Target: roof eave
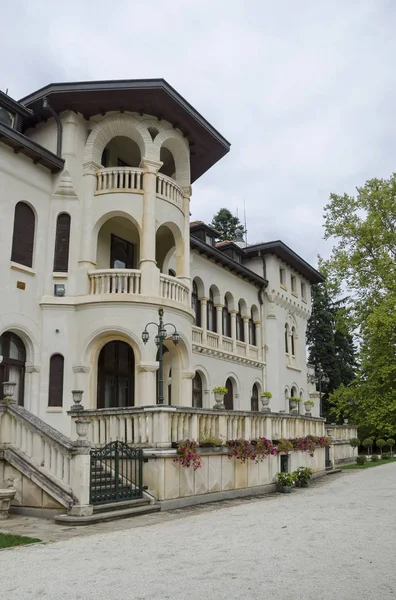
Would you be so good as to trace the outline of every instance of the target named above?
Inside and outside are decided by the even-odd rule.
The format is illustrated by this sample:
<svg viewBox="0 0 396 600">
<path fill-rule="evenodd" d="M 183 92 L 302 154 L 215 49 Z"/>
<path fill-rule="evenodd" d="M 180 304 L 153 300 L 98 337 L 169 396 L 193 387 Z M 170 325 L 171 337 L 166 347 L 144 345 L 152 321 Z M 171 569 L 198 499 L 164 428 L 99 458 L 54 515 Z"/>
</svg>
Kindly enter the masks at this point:
<svg viewBox="0 0 396 600">
<path fill-rule="evenodd" d="M 4 143 L 13 149 L 15 153 L 21 152 L 23 154 L 32 159 L 35 164 L 40 164 L 48 169 L 53 173 L 59 172 L 64 166 L 64 160 L 41 146 L 17 131 L 0 122 L 0 142 Z"/>
</svg>

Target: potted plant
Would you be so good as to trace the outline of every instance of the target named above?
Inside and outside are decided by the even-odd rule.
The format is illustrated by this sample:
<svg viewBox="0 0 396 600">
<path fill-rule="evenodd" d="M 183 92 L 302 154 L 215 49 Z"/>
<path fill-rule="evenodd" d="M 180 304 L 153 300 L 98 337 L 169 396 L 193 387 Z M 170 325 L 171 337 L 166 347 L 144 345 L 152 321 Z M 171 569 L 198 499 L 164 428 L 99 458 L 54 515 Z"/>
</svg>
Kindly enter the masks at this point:
<svg viewBox="0 0 396 600">
<path fill-rule="evenodd" d="M 292 397 L 289 398 L 289 402 L 290 410 L 292 413 L 296 413 L 297 411 L 297 404 L 301 402 L 301 398 L 292 396 Z"/>
<path fill-rule="evenodd" d="M 301 466 L 297 468 L 295 472 L 294 471 L 295 477 L 296 485 L 300 487 L 308 487 L 313 474 L 313 472 L 311 468 Z"/>
<path fill-rule="evenodd" d="M 264 412 L 270 412 L 269 406 L 270 400 L 272 396 L 271 392 L 265 391 L 267 392 L 261 392 L 260 395 L 260 399 L 262 406 L 261 411 Z"/>
<path fill-rule="evenodd" d="M 293 449 L 293 444 L 290 440 L 281 438 L 278 442 L 278 452 L 280 453 L 289 454 Z"/>
<path fill-rule="evenodd" d="M 223 446 L 223 443 L 221 439 L 215 437 L 209 433 L 205 431 L 203 431 L 199 439 L 199 446 L 202 448 L 218 448 Z"/>
<path fill-rule="evenodd" d="M 304 402 L 305 411 L 305 415 L 307 416 L 311 416 L 311 412 L 314 405 L 315 405 L 314 401 L 310 400 L 308 400 Z"/>
<path fill-rule="evenodd" d="M 293 473 L 289 473 L 281 472 L 279 473 L 278 474 L 278 480 L 279 488 L 282 493 L 290 493 L 291 491 L 292 485 L 294 484 L 295 480 L 295 474 Z"/>
<path fill-rule="evenodd" d="M 216 386 L 218 387 L 214 387 L 212 391 L 213 391 L 215 399 L 215 404 L 212 408 L 219 410 L 224 410 L 225 406 L 224 405 L 224 397 L 227 392 L 228 391 L 226 387 Z"/>
</svg>

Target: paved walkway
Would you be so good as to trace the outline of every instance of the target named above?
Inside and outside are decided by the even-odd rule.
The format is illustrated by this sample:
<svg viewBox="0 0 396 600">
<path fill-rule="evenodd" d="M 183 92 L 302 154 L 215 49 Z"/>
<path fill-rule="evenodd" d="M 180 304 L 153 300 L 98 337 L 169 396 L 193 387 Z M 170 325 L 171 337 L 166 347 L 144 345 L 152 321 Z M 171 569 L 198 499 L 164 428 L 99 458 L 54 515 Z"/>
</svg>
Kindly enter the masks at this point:
<svg viewBox="0 0 396 600">
<path fill-rule="evenodd" d="M 265 600 L 269 598 L 276 600 L 396 600 L 396 566 L 395 553 L 396 514 L 394 508 L 396 492 L 396 463 L 361 471 L 353 471 L 337 477 L 326 477 L 307 490 L 296 490 L 290 495 L 274 495 L 264 498 L 173 513 L 162 513 L 156 522 L 109 532 L 91 533 L 50 544 L 6 550 L 0 553 L 0 597 L 5 600 L 45 599 L 52 600 L 223 600 Z"/>
</svg>

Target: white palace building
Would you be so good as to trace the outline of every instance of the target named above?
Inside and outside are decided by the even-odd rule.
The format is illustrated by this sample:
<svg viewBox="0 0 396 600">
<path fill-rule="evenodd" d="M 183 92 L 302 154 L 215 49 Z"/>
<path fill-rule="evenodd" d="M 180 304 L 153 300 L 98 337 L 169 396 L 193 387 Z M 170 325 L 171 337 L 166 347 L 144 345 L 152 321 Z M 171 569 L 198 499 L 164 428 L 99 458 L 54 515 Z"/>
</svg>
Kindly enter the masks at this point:
<svg viewBox="0 0 396 600">
<path fill-rule="evenodd" d="M 324 277 L 280 240 L 246 246 L 240 239 L 216 243 L 216 230 L 200 221 L 189 222 L 192 184 L 229 151 L 229 142 L 163 79 L 50 84 L 18 101 L 0 92 L 0 296 L 0 384 L 11 381 L 13 404 L 2 403 L 10 432 L 0 440 L 21 455 L 7 462 L 29 479 L 21 465 L 24 461 L 42 470 L 29 480 L 66 507 L 60 488 L 84 504 L 73 485 L 71 439 L 76 438 L 70 410 L 73 390 L 81 390 L 85 417 L 90 421 L 89 440 L 95 447 L 116 438 L 164 448 L 181 439 L 200 435 L 202 429 L 219 434 L 222 426 L 215 425 L 213 387 L 225 387 L 226 437 L 250 434 L 254 419 L 268 422 L 277 416 L 278 435 L 289 436 L 285 424 L 297 423 L 290 436 L 300 433 L 325 434 L 317 397 L 307 383 L 305 336 L 311 301 L 310 287 Z M 163 348 L 163 378 L 159 380 L 156 338 L 159 309 L 163 309 L 167 332 Z M 183 497 L 183 492 L 161 492 L 151 480 L 147 488 L 159 499 Z M 271 392 L 270 413 L 261 413 L 260 393 Z M 13 479 L 19 504 L 24 505 L 22 484 Z M 60 489 L 55 493 L 43 484 L 43 475 Z M 301 397 L 296 410 L 290 407 L 289 397 Z M 144 344 L 142 334 L 148 322 L 149 340 Z M 310 397 L 316 402 L 312 409 L 303 406 Z M 231 411 L 240 419 L 230 427 Z M 0 386 L 0 399 L 7 395 L 6 386 Z M 157 407 L 157 398 L 163 394 L 164 407 Z M 172 335 L 176 330 L 180 341 L 175 346 Z M 198 429 L 193 416 L 200 415 Z M 33 439 L 41 439 L 39 451 Z"/>
</svg>

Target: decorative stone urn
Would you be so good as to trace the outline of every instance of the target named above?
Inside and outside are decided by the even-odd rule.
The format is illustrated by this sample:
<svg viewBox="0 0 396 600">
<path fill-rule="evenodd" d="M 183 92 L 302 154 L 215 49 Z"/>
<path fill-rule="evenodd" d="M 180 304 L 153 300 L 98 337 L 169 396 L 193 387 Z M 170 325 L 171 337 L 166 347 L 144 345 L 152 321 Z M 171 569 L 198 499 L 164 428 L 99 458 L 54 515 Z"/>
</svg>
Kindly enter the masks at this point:
<svg viewBox="0 0 396 600">
<path fill-rule="evenodd" d="M 75 421 L 76 427 L 76 432 L 79 438 L 82 439 L 86 439 L 88 435 L 89 429 L 90 421 L 86 419 L 78 419 Z"/>
<path fill-rule="evenodd" d="M 9 488 L 5 489 L 0 489 L 0 521 L 5 520 L 9 518 L 9 510 L 11 502 L 14 498 L 17 491 L 13 488 Z"/>
<path fill-rule="evenodd" d="M 225 410 L 224 399 L 225 394 L 223 393 L 218 392 L 214 392 L 215 404 L 213 407 L 214 409 L 219 410 Z"/>
<path fill-rule="evenodd" d="M 270 402 L 270 398 L 266 396 L 260 396 L 260 401 L 262 406 L 261 408 L 261 412 L 271 412 L 271 410 L 269 407 Z"/>
<path fill-rule="evenodd" d="M 293 414 L 298 414 L 297 405 L 297 401 L 292 399 L 290 399 L 289 402 L 290 412 Z"/>
<path fill-rule="evenodd" d="M 16 385 L 17 385 L 16 382 L 7 381 L 2 383 L 3 389 L 3 398 L 2 402 L 6 404 L 8 404 L 15 403 L 15 399 L 13 398 Z"/>
<path fill-rule="evenodd" d="M 312 416 L 311 414 L 312 408 L 313 408 L 311 403 L 308 401 L 306 402 L 304 402 L 305 414 L 305 416 Z"/>
<path fill-rule="evenodd" d="M 79 411 L 84 409 L 84 408 L 81 404 L 82 400 L 83 392 L 82 390 L 72 390 L 73 407 L 72 405 L 71 410 L 75 411 Z"/>
</svg>

